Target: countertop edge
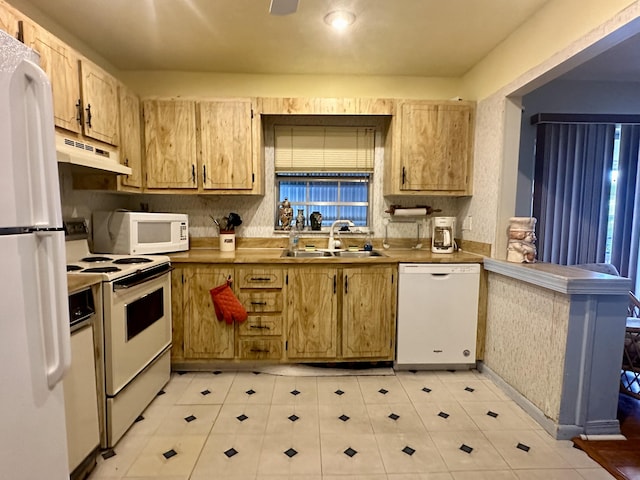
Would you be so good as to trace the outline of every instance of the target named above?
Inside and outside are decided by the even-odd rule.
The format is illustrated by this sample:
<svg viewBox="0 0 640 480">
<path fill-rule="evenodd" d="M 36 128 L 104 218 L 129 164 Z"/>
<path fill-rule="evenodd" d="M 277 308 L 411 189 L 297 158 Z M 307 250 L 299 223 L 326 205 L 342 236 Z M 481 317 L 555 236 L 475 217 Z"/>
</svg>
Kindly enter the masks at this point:
<svg viewBox="0 0 640 480">
<path fill-rule="evenodd" d="M 568 295 L 608 295 L 627 294 L 631 287 L 631 280 L 625 277 L 619 277 L 590 271 L 575 267 L 558 265 L 540 262 L 536 263 L 514 263 L 496 259 L 485 258 L 484 267 L 487 271 L 503 275 L 523 282 L 528 283 Z"/>
</svg>

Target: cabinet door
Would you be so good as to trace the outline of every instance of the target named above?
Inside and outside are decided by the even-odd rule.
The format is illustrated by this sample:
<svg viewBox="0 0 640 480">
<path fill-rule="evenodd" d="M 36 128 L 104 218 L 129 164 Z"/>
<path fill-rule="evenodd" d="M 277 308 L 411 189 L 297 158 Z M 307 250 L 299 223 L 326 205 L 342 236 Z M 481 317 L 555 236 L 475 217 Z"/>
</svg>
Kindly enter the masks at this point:
<svg viewBox="0 0 640 480">
<path fill-rule="evenodd" d="M 401 109 L 401 124 L 400 157 L 402 163 L 401 190 L 465 193 L 468 187 L 469 177 L 469 164 L 471 152 L 472 108 L 466 104 L 404 103 Z"/>
<path fill-rule="evenodd" d="M 115 146 L 119 145 L 118 93 L 118 83 L 116 79 L 93 63 L 83 59 L 81 63 L 81 80 L 83 107 L 84 135 Z"/>
<path fill-rule="evenodd" d="M 130 167 L 133 172 L 129 175 L 122 175 L 118 176 L 122 186 L 124 186 L 138 189 L 142 187 L 142 153 L 141 120 L 140 103 L 137 95 L 123 85 L 119 85 L 120 139 L 120 162 L 126 166 Z"/>
<path fill-rule="evenodd" d="M 195 103 L 191 101 L 173 100 L 150 100 L 143 102 L 145 146 L 145 182 L 147 188 L 178 189 L 197 189 L 196 158 L 196 144 Z"/>
<path fill-rule="evenodd" d="M 18 38 L 18 31 L 19 29 L 18 22 L 25 19 L 21 15 L 21 14 L 8 5 L 3 2 L 0 5 L 0 30 L 2 30 L 10 35 L 15 38 Z"/>
<path fill-rule="evenodd" d="M 184 358 L 184 327 L 186 314 L 184 300 L 184 290 L 183 286 L 184 278 L 184 268 L 175 268 L 171 273 L 171 291 L 172 313 L 172 338 L 171 359 L 179 361 Z"/>
<path fill-rule="evenodd" d="M 253 185 L 252 178 L 252 121 L 251 102 L 247 100 L 219 100 L 198 103 L 199 116 L 199 134 L 202 164 L 202 188 L 206 190 L 251 190 Z"/>
<path fill-rule="evenodd" d="M 184 283 L 184 296 L 186 304 L 186 312 L 184 330 L 185 358 L 200 358 L 213 359 L 234 358 L 234 325 L 230 325 L 217 319 L 210 293 L 211 289 L 226 282 L 227 278 L 234 273 L 232 269 L 200 266 L 185 268 Z"/>
<path fill-rule="evenodd" d="M 342 356 L 346 358 L 393 358 L 392 343 L 392 333 L 395 326 L 394 303 L 393 267 L 366 267 L 364 268 L 348 268 L 343 270 L 342 342 Z"/>
<path fill-rule="evenodd" d="M 302 267 L 289 269 L 289 282 L 287 295 L 288 307 L 287 313 L 288 323 L 288 357 L 304 359 L 328 359 L 335 358 L 337 354 L 337 270 L 333 268 Z"/>
<path fill-rule="evenodd" d="M 30 22 L 24 22 L 24 42 L 40 54 L 40 65 L 47 74 L 51 82 L 53 101 L 55 125 L 61 128 L 77 133 L 82 133 L 82 120 L 80 94 L 79 57 L 75 51 L 47 31 Z"/>
</svg>

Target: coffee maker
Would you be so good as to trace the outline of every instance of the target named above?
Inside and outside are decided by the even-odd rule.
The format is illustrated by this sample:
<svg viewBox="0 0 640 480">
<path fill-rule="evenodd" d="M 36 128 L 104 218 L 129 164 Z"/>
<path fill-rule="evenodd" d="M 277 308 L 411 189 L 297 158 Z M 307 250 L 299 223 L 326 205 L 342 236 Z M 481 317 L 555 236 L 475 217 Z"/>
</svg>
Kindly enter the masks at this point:
<svg viewBox="0 0 640 480">
<path fill-rule="evenodd" d="M 434 217 L 432 220 L 432 245 L 431 249 L 433 253 L 453 253 L 455 243 L 454 239 L 455 229 L 455 224 L 456 220 L 455 217 Z"/>
</svg>

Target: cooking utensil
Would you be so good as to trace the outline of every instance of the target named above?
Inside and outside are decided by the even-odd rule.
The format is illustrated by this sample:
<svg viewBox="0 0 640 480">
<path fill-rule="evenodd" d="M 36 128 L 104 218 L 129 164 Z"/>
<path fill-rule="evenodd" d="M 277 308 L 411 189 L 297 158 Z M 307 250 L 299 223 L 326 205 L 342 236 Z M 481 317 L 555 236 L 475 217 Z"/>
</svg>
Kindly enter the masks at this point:
<svg viewBox="0 0 640 480">
<path fill-rule="evenodd" d="M 229 221 L 231 226 L 234 227 L 238 226 L 242 224 L 242 220 L 240 216 L 236 213 L 232 212 L 228 214 L 228 219 Z"/>
</svg>

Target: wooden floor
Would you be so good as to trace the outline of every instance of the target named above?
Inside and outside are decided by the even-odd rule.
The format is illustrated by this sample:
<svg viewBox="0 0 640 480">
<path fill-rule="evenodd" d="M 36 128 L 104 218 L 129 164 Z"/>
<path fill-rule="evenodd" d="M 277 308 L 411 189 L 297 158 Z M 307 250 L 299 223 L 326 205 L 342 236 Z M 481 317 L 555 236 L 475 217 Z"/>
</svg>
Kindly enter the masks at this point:
<svg viewBox="0 0 640 480">
<path fill-rule="evenodd" d="M 628 439 L 624 441 L 584 441 L 578 438 L 573 440 L 576 447 L 582 449 L 593 459 L 605 468 L 617 479 L 623 480 L 640 479 L 640 400 L 621 393 L 619 397 L 618 416 L 621 426 L 621 432 Z"/>
</svg>

